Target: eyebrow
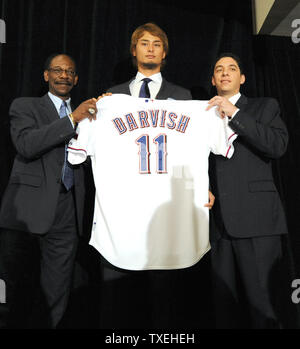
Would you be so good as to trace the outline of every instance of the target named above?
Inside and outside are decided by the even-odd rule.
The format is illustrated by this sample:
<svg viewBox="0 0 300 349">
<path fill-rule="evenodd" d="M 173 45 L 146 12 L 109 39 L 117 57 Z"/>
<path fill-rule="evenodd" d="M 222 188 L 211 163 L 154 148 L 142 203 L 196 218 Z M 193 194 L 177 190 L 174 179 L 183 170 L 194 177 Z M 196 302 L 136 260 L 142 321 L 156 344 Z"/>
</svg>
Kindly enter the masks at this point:
<svg viewBox="0 0 300 349">
<path fill-rule="evenodd" d="M 139 39 L 142 41 L 146 42 L 150 42 L 152 40 L 144 39 Z M 152 42 L 157 42 L 162 43 L 162 41 L 160 40 L 155 40 Z"/>
<path fill-rule="evenodd" d="M 230 64 L 229 67 L 233 67 L 237 68 L 238 66 L 234 64 Z M 221 65 L 219 65 L 214 68 L 216 69 L 221 67 L 222 68 L 225 66 Z"/>
<path fill-rule="evenodd" d="M 57 68 L 64 69 L 60 66 L 56 65 L 57 66 L 52 66 L 49 68 Z M 69 68 L 66 69 L 68 70 L 74 70 L 74 68 L 73 67 L 69 67 Z"/>
</svg>

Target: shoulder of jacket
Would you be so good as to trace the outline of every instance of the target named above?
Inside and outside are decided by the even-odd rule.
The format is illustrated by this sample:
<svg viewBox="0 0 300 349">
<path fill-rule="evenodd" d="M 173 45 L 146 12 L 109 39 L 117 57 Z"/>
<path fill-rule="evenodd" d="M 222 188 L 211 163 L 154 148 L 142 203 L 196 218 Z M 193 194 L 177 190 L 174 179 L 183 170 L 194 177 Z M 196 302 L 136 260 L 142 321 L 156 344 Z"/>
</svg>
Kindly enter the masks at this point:
<svg viewBox="0 0 300 349">
<path fill-rule="evenodd" d="M 188 89 L 179 85 L 177 85 L 164 79 L 164 88 L 168 89 L 170 91 L 171 97 L 174 93 L 178 98 L 179 95 L 180 99 L 192 99 L 191 91 Z"/>
<path fill-rule="evenodd" d="M 14 99 L 11 104 L 9 110 L 25 110 L 34 108 L 42 103 L 45 96 L 41 97 L 19 97 Z"/>
<path fill-rule="evenodd" d="M 269 104 L 278 105 L 278 101 L 275 98 L 271 97 L 247 97 L 248 103 L 253 103 L 261 105 L 265 104 Z"/>
<path fill-rule="evenodd" d="M 42 97 L 18 97 L 14 99 L 12 103 L 23 103 L 21 102 L 26 103 L 35 102 L 41 100 Z"/>
<path fill-rule="evenodd" d="M 174 88 L 175 89 L 183 91 L 190 91 L 186 88 L 181 86 L 174 83 L 170 82 L 165 79 L 163 79 L 164 83 L 170 87 Z"/>
<path fill-rule="evenodd" d="M 132 80 L 129 80 L 129 81 L 116 85 L 113 86 L 108 89 L 107 88 L 107 92 L 116 93 L 120 93 L 120 91 L 125 90 L 123 89 L 129 88 L 129 84 L 130 84 Z"/>
</svg>

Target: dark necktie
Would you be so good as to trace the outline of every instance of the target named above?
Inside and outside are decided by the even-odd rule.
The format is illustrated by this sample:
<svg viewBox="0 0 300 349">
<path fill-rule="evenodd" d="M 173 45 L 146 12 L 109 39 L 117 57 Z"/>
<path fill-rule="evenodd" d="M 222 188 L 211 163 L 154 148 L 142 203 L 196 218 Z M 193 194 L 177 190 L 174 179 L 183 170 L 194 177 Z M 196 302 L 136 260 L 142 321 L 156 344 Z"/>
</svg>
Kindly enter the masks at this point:
<svg viewBox="0 0 300 349">
<path fill-rule="evenodd" d="M 65 146 L 65 157 L 62 175 L 62 181 L 66 189 L 66 190 L 70 190 L 74 184 L 74 175 L 73 170 L 71 166 L 67 160 L 67 143 Z M 60 118 L 66 117 L 67 115 L 67 106 L 65 101 L 63 101 L 60 108 L 59 114 Z"/>
<path fill-rule="evenodd" d="M 150 78 L 145 78 L 141 80 L 143 81 L 143 83 L 140 90 L 139 97 L 146 98 L 150 98 L 150 93 L 148 83 L 152 81 Z"/>
</svg>

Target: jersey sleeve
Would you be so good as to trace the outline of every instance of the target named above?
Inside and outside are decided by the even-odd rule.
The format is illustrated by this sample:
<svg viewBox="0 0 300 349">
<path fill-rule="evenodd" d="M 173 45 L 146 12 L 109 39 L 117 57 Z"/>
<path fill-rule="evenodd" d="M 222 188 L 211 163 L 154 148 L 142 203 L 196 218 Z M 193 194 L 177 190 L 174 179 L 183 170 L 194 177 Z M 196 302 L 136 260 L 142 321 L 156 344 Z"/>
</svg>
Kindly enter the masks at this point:
<svg viewBox="0 0 300 349">
<path fill-rule="evenodd" d="M 77 136 L 70 140 L 68 147 L 68 161 L 74 165 L 82 163 L 87 159 L 87 156 L 92 156 L 94 151 L 93 143 L 94 139 L 93 133 L 95 128 L 94 126 L 95 121 L 90 122 L 89 119 L 85 119 L 79 123 L 77 129 Z"/>
<path fill-rule="evenodd" d="M 210 115 L 208 116 L 209 120 L 210 136 L 210 148 L 213 153 L 217 155 L 221 155 L 227 158 L 231 158 L 234 152 L 234 148 L 233 143 L 235 139 L 239 136 L 228 126 L 228 119 L 226 116 L 223 120 L 218 114 L 216 108 L 209 110 Z"/>
</svg>

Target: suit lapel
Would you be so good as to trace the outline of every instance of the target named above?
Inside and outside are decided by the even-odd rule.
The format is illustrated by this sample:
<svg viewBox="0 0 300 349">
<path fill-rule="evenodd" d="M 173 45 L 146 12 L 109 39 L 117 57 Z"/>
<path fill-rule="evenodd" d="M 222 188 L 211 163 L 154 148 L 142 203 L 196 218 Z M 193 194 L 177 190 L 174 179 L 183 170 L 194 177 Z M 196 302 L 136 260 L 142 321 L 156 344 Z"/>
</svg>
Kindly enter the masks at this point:
<svg viewBox="0 0 300 349">
<path fill-rule="evenodd" d="M 40 98 L 40 106 L 42 110 L 42 114 L 40 115 L 44 115 L 47 119 L 47 120 L 51 122 L 56 120 L 60 117 L 59 116 L 55 107 L 55 106 L 48 95 L 49 94 L 47 94 Z"/>
<path fill-rule="evenodd" d="M 131 83 L 134 79 L 131 79 L 130 81 L 125 84 L 124 84 L 123 88 L 124 86 L 124 90 L 119 93 L 121 93 L 128 94 L 126 95 L 131 95 L 131 93 L 129 87 Z"/>
<path fill-rule="evenodd" d="M 48 124 L 60 118 L 54 104 L 51 100 L 48 94 L 47 94 L 40 98 L 40 115 L 41 115 L 46 118 L 44 119 L 46 124 Z M 58 146 L 53 150 L 56 154 L 57 159 L 60 160 L 65 157 L 65 147 L 63 142 L 60 146 Z"/>
<path fill-rule="evenodd" d="M 240 108 L 247 104 L 248 102 L 248 100 L 246 96 L 243 95 L 242 94 L 238 100 L 235 105 L 239 108 Z"/>
<path fill-rule="evenodd" d="M 162 81 L 161 87 L 156 97 L 158 99 L 166 99 L 170 96 L 172 91 L 170 91 L 170 85 L 166 79 L 165 81 L 164 77 Z"/>
</svg>

